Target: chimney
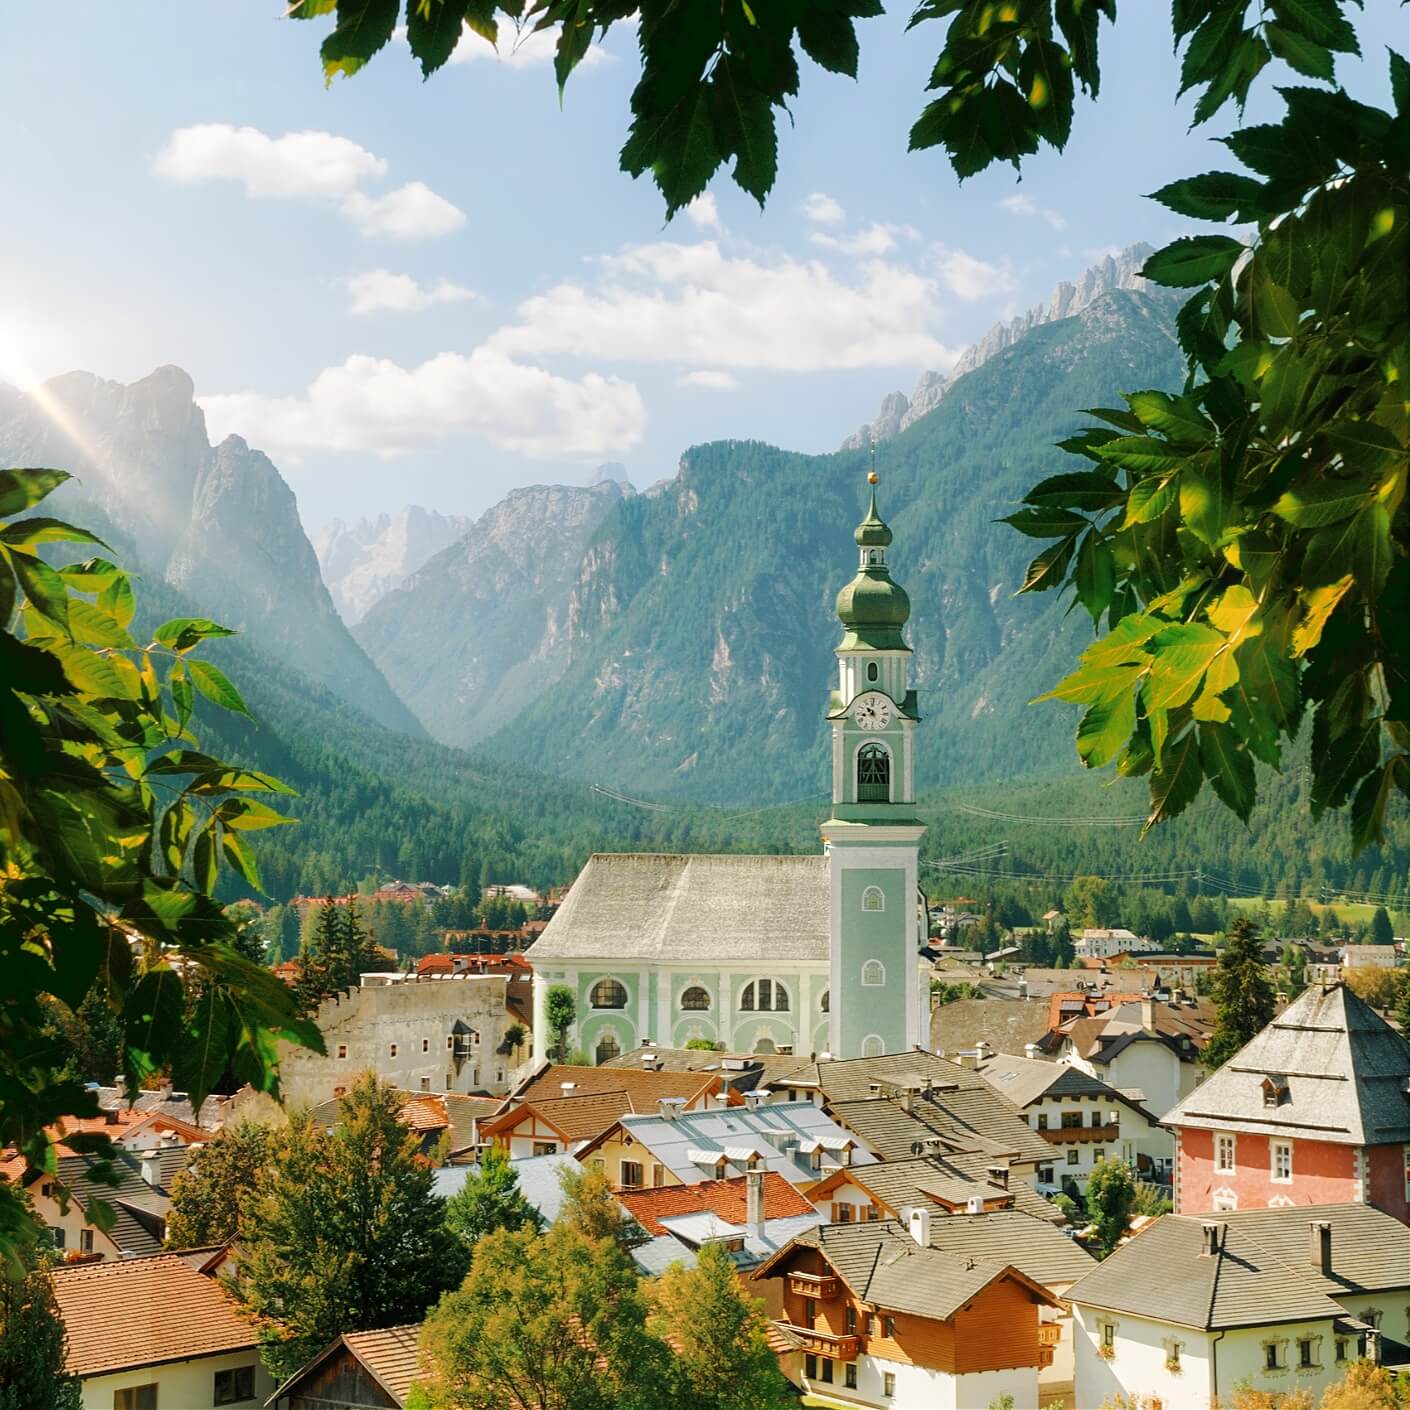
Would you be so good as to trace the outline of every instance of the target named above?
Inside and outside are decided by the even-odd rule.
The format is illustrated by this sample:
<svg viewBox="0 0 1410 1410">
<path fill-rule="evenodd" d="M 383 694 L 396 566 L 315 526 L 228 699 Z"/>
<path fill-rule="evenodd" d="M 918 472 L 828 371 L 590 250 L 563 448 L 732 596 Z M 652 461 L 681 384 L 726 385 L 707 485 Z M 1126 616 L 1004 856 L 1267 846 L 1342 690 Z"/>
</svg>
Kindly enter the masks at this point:
<svg viewBox="0 0 1410 1410">
<path fill-rule="evenodd" d="M 578 1084 L 572 1081 L 565 1081 L 560 1083 L 560 1090 L 563 1096 L 571 1096 L 576 1091 Z"/>
<path fill-rule="evenodd" d="M 986 1062 L 993 1054 L 994 1050 L 984 1039 L 980 1039 L 976 1046 L 976 1057 L 980 1063 Z"/>
<path fill-rule="evenodd" d="M 658 1055 L 652 1052 L 643 1052 L 640 1057 L 641 1067 L 647 1071 L 653 1071 L 657 1070 L 658 1062 Z"/>
<path fill-rule="evenodd" d="M 1310 1252 L 1313 1265 L 1324 1277 L 1330 1277 L 1332 1270 L 1332 1231 L 1331 1222 L 1324 1220 L 1310 1221 Z"/>
<path fill-rule="evenodd" d="M 1155 1000 L 1149 997 L 1143 997 L 1141 1004 L 1141 1018 L 1142 1028 L 1149 1033 L 1156 1033 Z"/>
<path fill-rule="evenodd" d="M 659 1100 L 659 1116 L 666 1121 L 675 1121 L 684 1110 L 684 1098 L 670 1097 Z"/>
<path fill-rule="evenodd" d="M 114 1079 L 114 1088 L 115 1092 L 114 1107 L 118 1109 L 123 1108 L 126 1102 L 127 1090 L 127 1084 L 125 1076 L 119 1075 Z"/>
<path fill-rule="evenodd" d="M 1039 1060 L 1041 1052 L 1039 1045 L 1034 1042 L 1025 1043 L 1024 1052 L 1026 1057 L 1031 1060 Z"/>
<path fill-rule="evenodd" d="M 1223 1224 L 1216 1222 L 1203 1222 L 1202 1227 L 1202 1239 L 1201 1256 L 1213 1256 L 1219 1252 L 1221 1248 Z"/>
<path fill-rule="evenodd" d="M 752 1090 L 742 1094 L 746 1110 L 756 1111 L 766 1103 L 768 1094 L 763 1091 Z"/>
<path fill-rule="evenodd" d="M 165 1102 L 171 1099 L 173 1089 L 171 1079 L 167 1077 L 161 1080 L 159 1087 L 159 1093 L 161 1101 Z"/>
<path fill-rule="evenodd" d="M 984 1214 L 984 1197 L 981 1195 L 972 1195 L 967 1198 L 966 1205 L 966 1212 L 970 1214 Z"/>
<path fill-rule="evenodd" d="M 161 1183 L 160 1165 L 155 1150 L 142 1152 L 140 1165 L 142 1180 L 147 1184 L 155 1188 L 160 1187 Z"/>
<path fill-rule="evenodd" d="M 990 1181 L 1004 1189 L 1009 1189 L 1010 1171 L 1009 1166 L 1007 1162 L 992 1164 L 987 1167 L 987 1174 Z"/>
<path fill-rule="evenodd" d="M 765 1230 L 764 1171 L 752 1170 L 746 1173 L 746 1218 L 750 1237 L 757 1241 L 763 1242 Z"/>
<path fill-rule="evenodd" d="M 977 1067 L 978 1054 L 977 1050 L 970 1049 L 968 1050 L 961 1050 L 958 1055 L 959 1064 L 964 1068 L 972 1071 Z"/>
<path fill-rule="evenodd" d="M 931 1210 L 922 1206 L 914 1206 L 902 1211 L 911 1237 L 922 1248 L 929 1248 Z"/>
</svg>

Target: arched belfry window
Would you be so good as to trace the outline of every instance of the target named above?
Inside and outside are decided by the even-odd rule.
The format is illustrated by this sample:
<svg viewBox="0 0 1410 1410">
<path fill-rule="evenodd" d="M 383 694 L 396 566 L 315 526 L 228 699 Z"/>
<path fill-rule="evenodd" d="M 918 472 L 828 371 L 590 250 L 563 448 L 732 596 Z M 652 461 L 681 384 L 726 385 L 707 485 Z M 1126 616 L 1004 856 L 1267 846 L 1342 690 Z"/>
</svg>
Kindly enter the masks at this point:
<svg viewBox="0 0 1410 1410">
<path fill-rule="evenodd" d="M 710 996 L 706 989 L 696 984 L 687 988 L 681 993 L 680 1006 L 683 1011 L 708 1011 L 710 1007 Z"/>
<path fill-rule="evenodd" d="M 879 666 L 877 662 L 873 661 L 867 664 L 866 675 L 869 683 L 874 683 L 878 681 L 879 677 Z"/>
<path fill-rule="evenodd" d="M 618 980 L 604 977 L 595 983 L 590 991 L 589 1002 L 593 1009 L 623 1009 L 627 1007 L 628 997 L 626 989 Z"/>
<path fill-rule="evenodd" d="M 620 1056 L 621 1050 L 619 1042 L 615 1034 L 610 1030 L 606 1030 L 602 1034 L 596 1046 L 595 1053 L 596 1064 L 600 1066 Z"/>
<path fill-rule="evenodd" d="M 881 888 L 875 885 L 864 888 L 861 905 L 863 911 L 874 912 L 881 912 L 885 910 L 885 897 Z"/>
<path fill-rule="evenodd" d="M 830 1014 L 830 990 L 824 990 L 819 1001 L 819 1010 L 821 1014 Z"/>
<path fill-rule="evenodd" d="M 885 1052 L 885 1045 L 883 1040 L 879 1035 L 871 1034 L 864 1038 L 861 1049 L 861 1055 L 865 1058 L 870 1058 L 883 1056 Z"/>
<path fill-rule="evenodd" d="M 738 1006 L 740 1011 L 786 1012 L 790 1010 L 789 994 L 781 982 L 765 978 L 750 982 L 742 992 Z"/>
<path fill-rule="evenodd" d="M 859 802 L 890 802 L 890 771 L 891 759 L 888 750 L 879 743 L 871 742 L 862 746 L 857 755 L 857 798 Z"/>
<path fill-rule="evenodd" d="M 879 960 L 869 959 L 863 965 L 861 971 L 861 984 L 866 987 L 881 987 L 885 985 L 886 979 L 884 966 Z"/>
</svg>

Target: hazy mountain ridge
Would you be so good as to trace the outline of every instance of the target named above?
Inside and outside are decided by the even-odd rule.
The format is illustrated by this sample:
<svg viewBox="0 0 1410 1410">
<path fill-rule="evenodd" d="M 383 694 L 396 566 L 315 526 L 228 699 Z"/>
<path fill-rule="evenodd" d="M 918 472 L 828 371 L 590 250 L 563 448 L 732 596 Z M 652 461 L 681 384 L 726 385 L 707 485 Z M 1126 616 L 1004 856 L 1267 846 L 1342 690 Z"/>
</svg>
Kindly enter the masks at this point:
<svg viewBox="0 0 1410 1410">
<path fill-rule="evenodd" d="M 0 456 L 6 464 L 55 466 L 78 475 L 48 502 L 81 523 L 86 510 L 96 510 L 131 547 L 130 566 L 184 591 L 199 610 L 245 633 L 272 658 L 327 685 L 383 724 L 415 734 L 421 727 L 346 629 L 320 576 L 317 559 L 300 521 L 295 496 L 270 460 L 235 435 L 212 447 L 189 374 L 169 365 L 132 384 L 121 384 L 84 372 L 64 373 L 30 395 L 9 392 L 0 402 Z"/>
<path fill-rule="evenodd" d="M 1046 303 L 1034 306 L 1018 317 L 992 326 L 979 341 L 964 350 L 949 374 L 928 370 L 921 374 L 909 399 L 900 391 L 889 393 L 882 401 L 877 417 L 841 442 L 840 450 L 859 449 L 894 438 L 936 407 L 958 379 L 973 371 L 1041 325 L 1077 315 L 1105 294 L 1117 290 L 1146 291 L 1151 287 L 1139 272 L 1154 247 L 1138 242 L 1088 268 L 1077 282 L 1060 281 Z"/>
</svg>

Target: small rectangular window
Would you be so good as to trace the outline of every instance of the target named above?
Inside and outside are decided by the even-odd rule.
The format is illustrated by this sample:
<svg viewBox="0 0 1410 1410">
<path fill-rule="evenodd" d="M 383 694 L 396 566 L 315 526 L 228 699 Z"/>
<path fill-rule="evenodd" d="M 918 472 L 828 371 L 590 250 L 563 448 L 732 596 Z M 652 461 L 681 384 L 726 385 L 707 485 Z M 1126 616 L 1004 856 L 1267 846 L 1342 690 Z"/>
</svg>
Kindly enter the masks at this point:
<svg viewBox="0 0 1410 1410">
<path fill-rule="evenodd" d="M 1279 1346 L 1276 1342 L 1264 1343 L 1265 1361 L 1265 1369 L 1272 1370 L 1280 1369 Z"/>
<path fill-rule="evenodd" d="M 857 1366 L 855 1362 L 850 1362 L 845 1364 L 845 1372 L 844 1383 L 847 1388 L 856 1389 L 858 1383 L 857 1370 Z"/>
<path fill-rule="evenodd" d="M 448 1035 L 446 1039 L 446 1047 L 448 1051 L 453 1049 L 454 1040 L 452 1035 Z"/>
<path fill-rule="evenodd" d="M 1299 1339 L 1299 1365 L 1304 1368 L 1309 1368 L 1315 1365 L 1314 1356 L 1314 1344 L 1311 1338 Z"/>
<path fill-rule="evenodd" d="M 890 1372 L 883 1372 L 883 1395 L 888 1398 L 894 1396 L 896 1385 L 896 1378 L 894 1373 Z"/>
<path fill-rule="evenodd" d="M 846 1335 L 856 1335 L 858 1326 L 857 1312 L 854 1306 L 848 1305 L 845 1309 L 844 1318 Z"/>
<path fill-rule="evenodd" d="M 254 1379 L 255 1369 L 252 1365 L 217 1371 L 214 1378 L 214 1405 L 220 1406 L 254 1399 Z"/>
<path fill-rule="evenodd" d="M 424 1092 L 429 1092 L 431 1089 L 431 1078 L 422 1076 L 420 1079 L 420 1090 Z"/>
<path fill-rule="evenodd" d="M 652 1184 L 653 1188 L 660 1188 L 665 1186 L 665 1171 L 663 1167 L 658 1164 L 653 1164 L 652 1169 Z"/>
<path fill-rule="evenodd" d="M 1115 1327 L 1113 1323 L 1101 1323 L 1101 1341 L 1103 1348 L 1109 1351 L 1114 1349 L 1115 1331 Z"/>
<path fill-rule="evenodd" d="M 398 1044 L 394 1042 L 389 1045 L 389 1057 L 395 1059 L 398 1055 Z"/>
<path fill-rule="evenodd" d="M 1235 1171 L 1235 1162 L 1236 1148 L 1235 1137 L 1231 1134 L 1221 1134 L 1216 1137 L 1216 1170 L 1222 1173 L 1231 1173 Z"/>
<path fill-rule="evenodd" d="M 1037 1124 L 1036 1129 L 1040 1131 L 1044 1131 L 1048 1129 L 1048 1115 L 1045 1113 L 1039 1113 L 1037 1116 Z"/>
<path fill-rule="evenodd" d="M 429 1053 L 429 1039 L 422 1039 L 422 1053 Z"/>
<path fill-rule="evenodd" d="M 834 1364 L 832 1360 L 826 1357 L 821 1359 L 820 1366 L 820 1380 L 825 1383 L 832 1383 L 834 1379 Z"/>
<path fill-rule="evenodd" d="M 1346 1361 L 1347 1357 L 1348 1342 L 1346 1338 L 1337 1337 L 1334 1344 L 1335 1350 L 1335 1359 L 1337 1363 L 1342 1363 Z"/>
<path fill-rule="evenodd" d="M 66 1234 L 63 1228 L 55 1226 L 51 1230 L 53 1248 L 63 1250 L 66 1245 Z"/>
<path fill-rule="evenodd" d="M 1105 1157 L 1104 1149 L 1100 1147 L 1094 1147 L 1092 1151 L 1092 1159 L 1094 1164 L 1097 1162 L 1102 1161 Z"/>
<path fill-rule="evenodd" d="M 93 1252 L 94 1246 L 94 1235 L 92 1230 L 85 1228 L 80 1232 L 80 1245 L 82 1252 L 87 1253 Z"/>
<path fill-rule="evenodd" d="M 642 1167 L 640 1162 L 623 1160 L 620 1164 L 620 1183 L 623 1188 L 633 1189 L 642 1187 Z"/>
<path fill-rule="evenodd" d="M 114 1410 L 158 1410 L 158 1385 L 153 1383 L 116 1390 L 114 1394 Z"/>
<path fill-rule="evenodd" d="M 337 1058 L 340 1060 L 346 1060 L 348 1053 L 348 1049 L 346 1044 L 338 1044 L 337 1049 Z"/>
<path fill-rule="evenodd" d="M 1290 1183 L 1292 1176 L 1292 1143 L 1284 1141 L 1273 1141 L 1271 1149 L 1271 1180 L 1280 1183 Z"/>
<path fill-rule="evenodd" d="M 557 1153 L 557 1142 L 551 1141 L 534 1141 L 532 1147 L 532 1152 L 534 1156 L 539 1156 L 552 1155 Z"/>
<path fill-rule="evenodd" d="M 1075 1166 L 1079 1164 L 1080 1158 L 1080 1151 L 1076 1148 L 1071 1148 L 1066 1153 L 1066 1160 L 1068 1165 Z"/>
<path fill-rule="evenodd" d="M 1082 1128 L 1083 1123 L 1081 1111 L 1074 1112 L 1066 1111 L 1061 1113 L 1061 1128 L 1066 1130 Z"/>
<path fill-rule="evenodd" d="M 896 1333 L 896 1325 L 894 1317 L 886 1314 L 883 1318 L 883 1334 L 886 1338 L 894 1340 Z"/>
<path fill-rule="evenodd" d="M 817 1379 L 817 1357 L 811 1354 L 805 1355 L 805 1377 L 810 1380 Z"/>
</svg>

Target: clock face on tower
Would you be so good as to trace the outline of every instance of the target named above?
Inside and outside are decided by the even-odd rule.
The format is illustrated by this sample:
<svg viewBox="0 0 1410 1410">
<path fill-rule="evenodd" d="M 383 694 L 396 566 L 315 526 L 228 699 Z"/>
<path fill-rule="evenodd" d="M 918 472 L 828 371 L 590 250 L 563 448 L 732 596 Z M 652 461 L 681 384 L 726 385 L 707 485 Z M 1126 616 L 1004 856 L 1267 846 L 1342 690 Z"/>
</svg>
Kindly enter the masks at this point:
<svg viewBox="0 0 1410 1410">
<path fill-rule="evenodd" d="M 872 731 L 885 729 L 890 723 L 892 716 L 892 703 L 884 695 L 874 692 L 870 692 L 858 698 L 851 711 L 860 729 Z"/>
</svg>

